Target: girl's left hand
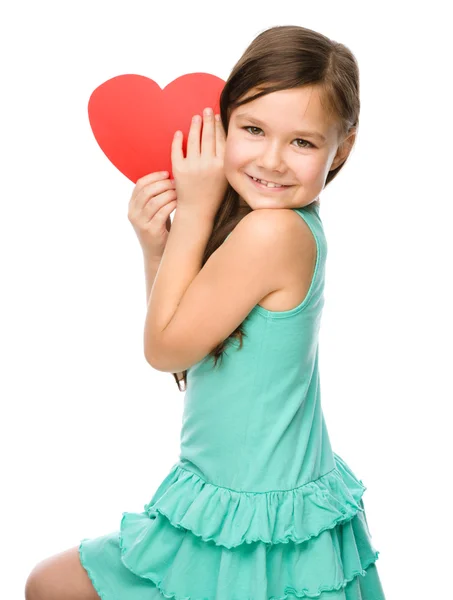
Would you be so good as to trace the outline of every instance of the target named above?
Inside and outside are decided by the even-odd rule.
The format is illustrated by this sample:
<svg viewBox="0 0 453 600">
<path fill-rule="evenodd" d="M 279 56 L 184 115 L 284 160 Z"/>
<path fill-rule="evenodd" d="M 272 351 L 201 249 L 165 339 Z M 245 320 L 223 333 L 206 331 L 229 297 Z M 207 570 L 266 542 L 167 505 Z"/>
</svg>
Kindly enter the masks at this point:
<svg viewBox="0 0 453 600">
<path fill-rule="evenodd" d="M 200 146 L 200 133 L 202 121 L 200 115 L 194 115 L 188 135 L 186 159 L 184 155 L 182 145 L 183 137 L 182 132 L 176 132 L 172 144 L 171 151 L 172 171 L 175 182 L 177 198 L 177 210 L 197 213 L 200 217 L 213 220 L 224 197 L 228 183 L 224 173 L 225 133 L 220 119 L 215 119 L 212 109 L 205 109 L 203 116 L 203 127 Z"/>
</svg>

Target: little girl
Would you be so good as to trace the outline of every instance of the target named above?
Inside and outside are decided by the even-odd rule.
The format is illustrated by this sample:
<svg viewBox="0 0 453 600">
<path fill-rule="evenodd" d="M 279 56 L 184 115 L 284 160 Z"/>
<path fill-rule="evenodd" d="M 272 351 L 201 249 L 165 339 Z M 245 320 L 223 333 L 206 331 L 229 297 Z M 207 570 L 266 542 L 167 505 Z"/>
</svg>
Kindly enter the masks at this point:
<svg viewBox="0 0 453 600">
<path fill-rule="evenodd" d="M 184 158 L 181 134 L 176 133 L 172 145 L 173 182 L 167 173 L 151 173 L 137 182 L 129 204 L 129 216 L 142 246 L 146 262 L 148 307 L 144 338 L 145 359 L 155 368 L 173 374 L 179 386 L 183 380 L 186 390 L 180 456 L 141 513 L 123 513 L 119 530 L 94 539 L 83 539 L 79 545 L 38 564 L 27 578 L 27 600 L 259 600 L 318 598 L 322 600 L 385 600 L 376 566 L 378 551 L 373 547 L 362 498 L 365 486 L 331 447 L 321 405 L 318 340 L 323 306 L 327 246 L 320 214 L 319 194 L 342 168 L 354 144 L 359 121 L 359 70 L 351 50 L 316 32 L 298 26 L 278 26 L 259 33 L 234 68 L 221 92 L 219 121 L 210 110 L 192 121 Z M 173 223 L 168 218 L 176 207 Z"/>
</svg>

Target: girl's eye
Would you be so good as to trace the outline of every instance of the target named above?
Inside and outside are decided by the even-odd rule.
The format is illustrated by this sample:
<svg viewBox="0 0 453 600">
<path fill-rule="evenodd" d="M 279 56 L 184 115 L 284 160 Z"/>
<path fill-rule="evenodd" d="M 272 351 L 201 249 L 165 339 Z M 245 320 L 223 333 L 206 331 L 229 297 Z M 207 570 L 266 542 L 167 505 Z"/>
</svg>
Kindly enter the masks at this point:
<svg viewBox="0 0 453 600">
<path fill-rule="evenodd" d="M 299 141 L 305 143 L 303 144 L 308 144 L 308 146 L 302 146 L 298 145 L 299 148 L 305 148 L 312 147 L 314 148 L 315 146 L 311 143 L 306 140 L 304 140 L 299 138 L 294 141 Z"/>
<path fill-rule="evenodd" d="M 300 142 L 299 141 L 307 145 L 297 145 L 298 148 L 304 148 L 315 147 L 312 143 L 307 141 L 300 138 L 298 138 L 294 141 Z M 242 128 L 248 131 L 249 130 L 257 130 L 262 131 L 261 128 L 254 126 L 246 126 Z M 250 135 L 257 135 L 255 134 L 250 131 L 248 132 L 252 134 Z"/>
<path fill-rule="evenodd" d="M 251 129 L 258 130 L 262 131 L 261 130 L 259 127 L 251 126 L 246 126 L 242 128 L 246 130 L 247 130 L 247 131 Z M 254 133 L 250 132 L 248 133 L 252 133 L 250 134 L 255 135 Z"/>
</svg>

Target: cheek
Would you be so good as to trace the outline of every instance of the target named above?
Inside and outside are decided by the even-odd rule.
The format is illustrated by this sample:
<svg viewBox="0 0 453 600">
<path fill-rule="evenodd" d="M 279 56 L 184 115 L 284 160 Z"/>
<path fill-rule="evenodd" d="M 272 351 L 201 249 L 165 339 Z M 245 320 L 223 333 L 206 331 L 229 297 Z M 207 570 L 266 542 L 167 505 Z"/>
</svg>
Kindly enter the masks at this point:
<svg viewBox="0 0 453 600">
<path fill-rule="evenodd" d="M 224 161 L 226 167 L 230 170 L 237 169 L 243 166 L 247 159 L 246 144 L 240 143 L 232 137 L 226 140 L 225 150 Z"/>
<path fill-rule="evenodd" d="M 232 151 L 225 148 L 224 161 L 224 173 L 228 180 L 234 179 L 235 174 L 237 171 L 238 166 L 237 165 L 237 158 Z"/>
<path fill-rule="evenodd" d="M 225 147 L 224 162 L 224 174 L 232 187 L 234 187 L 235 175 L 237 171 L 236 158 L 232 144 L 226 143 Z"/>
<path fill-rule="evenodd" d="M 305 156 L 303 160 L 298 161 L 294 166 L 293 171 L 298 179 L 308 184 L 311 182 L 315 182 L 319 180 L 322 176 L 324 171 L 324 161 L 320 161 L 317 157 L 313 156 Z"/>
</svg>

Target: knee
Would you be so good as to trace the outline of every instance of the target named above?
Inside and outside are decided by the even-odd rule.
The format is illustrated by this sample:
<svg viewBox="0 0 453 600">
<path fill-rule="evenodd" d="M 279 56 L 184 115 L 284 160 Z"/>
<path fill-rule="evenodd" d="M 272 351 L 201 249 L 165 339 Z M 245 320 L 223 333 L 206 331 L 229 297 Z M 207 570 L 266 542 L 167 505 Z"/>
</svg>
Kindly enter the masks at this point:
<svg viewBox="0 0 453 600">
<path fill-rule="evenodd" d="M 25 600 L 45 600 L 44 598 L 42 586 L 42 575 L 39 562 L 33 569 L 29 574 L 25 584 Z"/>
</svg>

